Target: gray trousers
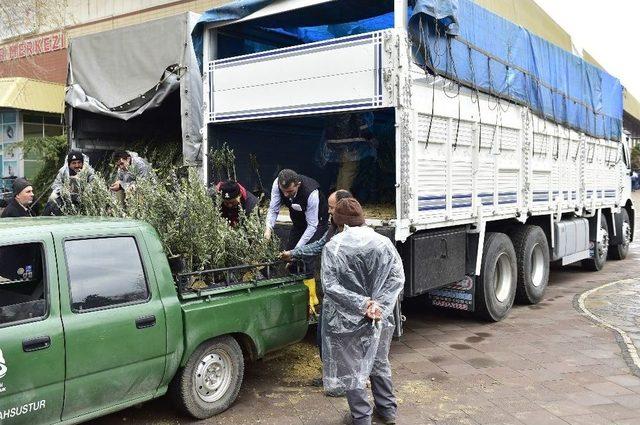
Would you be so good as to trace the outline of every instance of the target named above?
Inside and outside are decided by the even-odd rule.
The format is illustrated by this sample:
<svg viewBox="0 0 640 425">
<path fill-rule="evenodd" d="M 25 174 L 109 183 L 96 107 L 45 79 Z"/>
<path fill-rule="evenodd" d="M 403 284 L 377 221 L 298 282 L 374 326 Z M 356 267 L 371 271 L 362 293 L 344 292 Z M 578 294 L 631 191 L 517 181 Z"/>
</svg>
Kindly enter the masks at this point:
<svg viewBox="0 0 640 425">
<path fill-rule="evenodd" d="M 393 393 L 393 385 L 391 379 L 387 376 L 370 375 L 371 384 L 371 388 L 376 409 L 378 413 L 386 417 L 396 417 L 397 406 L 396 399 Z M 346 390 L 346 396 L 350 409 L 353 422 L 354 425 L 370 425 L 372 422 L 372 408 L 368 401 L 366 389 Z"/>
</svg>

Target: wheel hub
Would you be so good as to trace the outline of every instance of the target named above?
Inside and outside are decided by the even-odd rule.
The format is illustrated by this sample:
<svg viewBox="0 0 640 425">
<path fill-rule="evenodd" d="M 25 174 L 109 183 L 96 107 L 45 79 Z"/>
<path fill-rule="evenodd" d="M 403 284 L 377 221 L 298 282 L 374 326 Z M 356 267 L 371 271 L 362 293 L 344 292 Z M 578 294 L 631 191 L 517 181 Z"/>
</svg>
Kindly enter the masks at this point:
<svg viewBox="0 0 640 425">
<path fill-rule="evenodd" d="M 538 287 L 543 283 L 545 273 L 545 269 L 546 265 L 544 260 L 544 256 L 542 248 L 537 242 L 532 249 L 530 262 L 531 266 L 531 271 L 530 278 L 533 286 Z"/>
<path fill-rule="evenodd" d="M 495 298 L 501 303 L 506 301 L 509 295 L 513 283 L 512 280 L 511 265 L 507 254 L 501 253 L 497 259 L 494 277 Z"/>
<path fill-rule="evenodd" d="M 230 385 L 231 379 L 231 360 L 228 353 L 221 351 L 206 354 L 200 361 L 194 373 L 194 388 L 197 395 L 204 401 L 210 403 L 219 400 L 226 392 Z"/>
<path fill-rule="evenodd" d="M 607 230 L 603 228 L 600 229 L 601 232 L 601 236 L 597 247 L 600 258 L 606 258 L 608 252 L 609 238 Z"/>
</svg>

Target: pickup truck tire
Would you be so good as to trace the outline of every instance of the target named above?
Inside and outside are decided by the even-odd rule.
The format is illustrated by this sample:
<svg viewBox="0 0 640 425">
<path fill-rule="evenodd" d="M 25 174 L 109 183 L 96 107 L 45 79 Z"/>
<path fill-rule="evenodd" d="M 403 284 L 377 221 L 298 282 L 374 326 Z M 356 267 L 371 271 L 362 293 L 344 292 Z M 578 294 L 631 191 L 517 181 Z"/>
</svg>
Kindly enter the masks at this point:
<svg viewBox="0 0 640 425">
<path fill-rule="evenodd" d="M 537 304 L 543 297 L 548 283 L 550 264 L 550 256 L 548 242 L 545 233 L 539 226 L 529 225 L 525 225 L 515 228 L 509 235 L 513 244 L 516 253 L 518 274 L 516 292 L 515 298 L 516 302 L 523 304 Z"/>
<path fill-rule="evenodd" d="M 591 271 L 599 271 L 603 268 L 608 256 L 609 242 L 609 231 L 607 221 L 604 215 L 601 215 L 601 239 L 598 241 L 594 241 L 594 256 L 588 259 L 582 260 L 581 264 L 584 269 Z"/>
<path fill-rule="evenodd" d="M 506 234 L 500 233 L 486 233 L 482 258 L 481 273 L 476 282 L 476 295 L 475 300 L 476 314 L 484 320 L 497 322 L 506 317 L 513 304 L 516 292 L 517 280 L 517 271 L 516 254 L 512 242 Z"/>
<path fill-rule="evenodd" d="M 615 245 L 609 247 L 609 258 L 613 260 L 622 260 L 626 258 L 628 254 L 631 237 L 631 227 L 630 222 L 629 215 L 626 209 L 622 207 L 620 214 L 620 218 L 622 221 L 622 237 L 623 243 Z"/>
<path fill-rule="evenodd" d="M 243 380 L 244 370 L 244 360 L 241 348 L 236 340 L 229 336 L 222 336 L 206 342 L 199 346 L 191 356 L 183 369 L 178 372 L 172 385 L 172 393 L 180 409 L 197 419 L 203 419 L 211 417 L 228 409 L 237 397 Z"/>
</svg>

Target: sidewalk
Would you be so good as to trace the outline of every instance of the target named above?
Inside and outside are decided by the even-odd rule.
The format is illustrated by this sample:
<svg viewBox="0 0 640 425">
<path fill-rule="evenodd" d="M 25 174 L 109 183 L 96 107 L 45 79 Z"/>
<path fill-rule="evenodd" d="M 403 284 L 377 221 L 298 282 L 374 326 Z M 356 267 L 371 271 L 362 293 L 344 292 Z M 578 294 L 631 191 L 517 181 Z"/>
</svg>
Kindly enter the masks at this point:
<svg viewBox="0 0 640 425">
<path fill-rule="evenodd" d="M 622 262 L 610 261 L 600 273 L 584 272 L 578 266 L 552 271 L 548 290 L 544 301 L 534 306 L 515 306 L 510 315 L 501 323 L 483 323 L 460 314 L 427 310 L 423 305 L 407 305 L 404 337 L 392 345 L 391 358 L 399 403 L 399 424 L 433 425 L 456 424 L 487 425 L 603 424 L 640 425 L 640 379 L 628 365 L 629 355 L 618 343 L 619 334 L 606 325 L 597 322 L 578 308 L 580 294 L 606 284 L 640 276 L 640 244 L 634 242 L 628 259 Z M 243 388 L 235 405 L 219 416 L 199 423 L 232 425 L 241 424 L 339 424 L 347 409 L 346 400 L 325 397 L 319 388 L 309 387 L 309 380 L 319 374 L 319 359 L 311 338 L 271 358 L 253 365 L 247 371 Z M 593 315 L 623 330 L 637 343 L 640 339 L 640 282 L 636 279 L 597 290 L 585 297 L 584 304 Z M 92 422 L 99 424 L 178 424 L 197 423 L 177 414 L 166 397 Z"/>
</svg>

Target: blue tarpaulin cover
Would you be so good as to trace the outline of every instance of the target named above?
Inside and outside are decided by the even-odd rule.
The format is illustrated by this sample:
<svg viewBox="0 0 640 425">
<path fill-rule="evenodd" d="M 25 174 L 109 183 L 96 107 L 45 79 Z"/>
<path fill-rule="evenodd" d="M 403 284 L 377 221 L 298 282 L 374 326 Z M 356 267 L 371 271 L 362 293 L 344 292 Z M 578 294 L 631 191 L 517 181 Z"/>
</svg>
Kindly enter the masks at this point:
<svg viewBox="0 0 640 425">
<path fill-rule="evenodd" d="M 414 49 L 414 60 L 428 70 L 484 92 L 526 105 L 538 115 L 596 137 L 619 140 L 622 132 L 623 97 L 620 81 L 599 68 L 529 32 L 525 29 L 498 16 L 469 0 L 415 0 L 408 11 L 410 18 L 410 34 Z M 301 42 L 306 43 L 393 27 L 393 0 L 339 0 L 312 6 L 289 13 L 261 18 L 244 25 L 252 25 L 261 31 L 284 34 Z M 202 57 L 202 29 L 205 23 L 233 22 L 270 5 L 276 0 L 240 0 L 205 12 L 192 33 L 198 59 Z"/>
</svg>

